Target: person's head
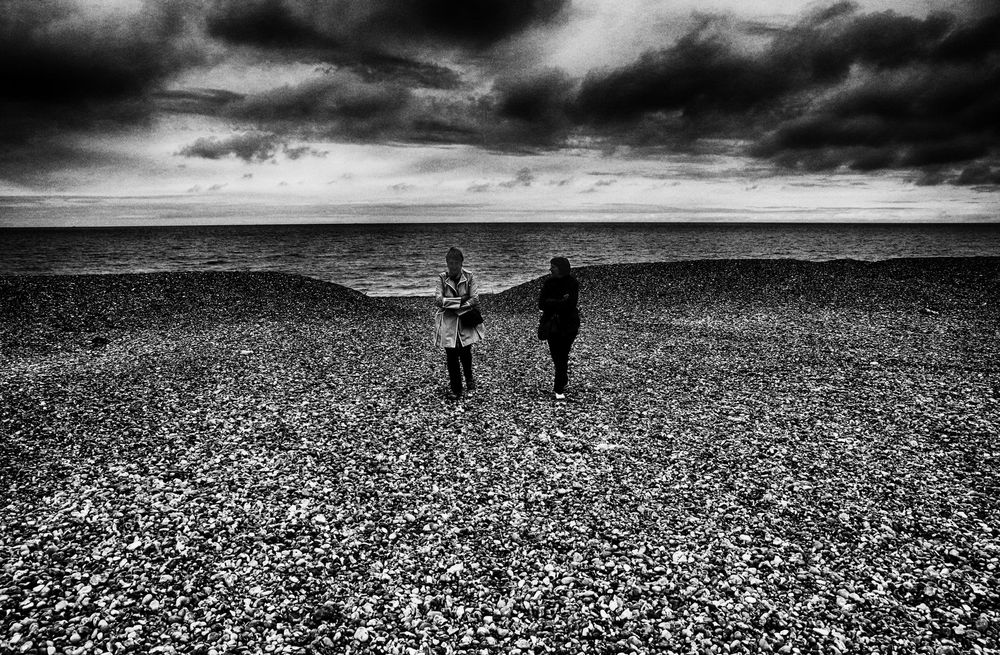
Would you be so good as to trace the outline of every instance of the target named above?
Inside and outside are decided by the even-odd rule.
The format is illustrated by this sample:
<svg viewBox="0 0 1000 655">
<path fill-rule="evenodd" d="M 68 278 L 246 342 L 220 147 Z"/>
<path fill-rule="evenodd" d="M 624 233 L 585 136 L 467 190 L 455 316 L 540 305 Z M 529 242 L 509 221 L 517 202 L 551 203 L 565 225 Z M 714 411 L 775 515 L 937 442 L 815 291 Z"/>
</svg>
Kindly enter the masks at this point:
<svg viewBox="0 0 1000 655">
<path fill-rule="evenodd" d="M 460 276 L 463 267 L 464 255 L 462 251 L 456 247 L 451 247 L 446 255 L 446 260 L 449 276 L 456 278 Z"/>
<path fill-rule="evenodd" d="M 571 268 L 570 264 L 567 258 L 563 257 L 553 257 L 550 262 L 550 270 L 553 276 L 557 278 L 565 277 L 570 274 Z"/>
</svg>

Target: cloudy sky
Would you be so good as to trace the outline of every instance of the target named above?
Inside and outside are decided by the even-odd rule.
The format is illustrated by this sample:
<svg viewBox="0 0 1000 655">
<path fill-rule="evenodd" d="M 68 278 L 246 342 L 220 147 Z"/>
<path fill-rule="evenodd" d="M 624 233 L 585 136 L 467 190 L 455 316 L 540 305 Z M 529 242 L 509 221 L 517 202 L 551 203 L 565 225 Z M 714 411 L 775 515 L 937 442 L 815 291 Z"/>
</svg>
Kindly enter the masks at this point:
<svg viewBox="0 0 1000 655">
<path fill-rule="evenodd" d="M 599 212 L 632 205 L 643 212 L 700 211 L 731 218 L 785 211 L 803 217 L 905 220 L 998 218 L 1000 191 L 1000 4 L 994 0 L 864 0 L 814 3 L 769 0 L 0 0 L 0 193 L 9 207 L 26 198 L 151 198 L 240 204 L 454 206 Z"/>
</svg>

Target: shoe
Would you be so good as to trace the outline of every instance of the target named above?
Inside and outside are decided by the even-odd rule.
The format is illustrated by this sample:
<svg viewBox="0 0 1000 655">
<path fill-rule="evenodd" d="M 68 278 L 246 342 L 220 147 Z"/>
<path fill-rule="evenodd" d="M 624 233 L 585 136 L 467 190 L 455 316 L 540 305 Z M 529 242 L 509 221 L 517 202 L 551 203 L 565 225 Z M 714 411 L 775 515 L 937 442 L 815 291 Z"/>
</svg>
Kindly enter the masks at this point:
<svg viewBox="0 0 1000 655">
<path fill-rule="evenodd" d="M 561 401 L 566 399 L 566 397 L 565 393 L 557 392 L 556 391 L 554 396 L 556 401 Z"/>
</svg>

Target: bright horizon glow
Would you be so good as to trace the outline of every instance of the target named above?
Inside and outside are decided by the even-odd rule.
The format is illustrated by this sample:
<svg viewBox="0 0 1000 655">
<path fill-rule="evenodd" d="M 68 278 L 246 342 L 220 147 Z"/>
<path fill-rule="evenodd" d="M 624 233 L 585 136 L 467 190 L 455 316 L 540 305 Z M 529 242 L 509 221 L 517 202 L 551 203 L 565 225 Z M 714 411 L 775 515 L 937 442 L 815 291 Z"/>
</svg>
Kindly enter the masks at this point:
<svg viewBox="0 0 1000 655">
<path fill-rule="evenodd" d="M 253 199 L 242 202 L 194 197 L 7 196 L 0 198 L 0 228 L 89 227 L 219 225 L 464 223 L 807 223 L 1000 223 L 997 213 L 987 205 L 944 199 L 931 203 L 885 199 L 881 203 L 855 204 L 848 203 L 804 206 L 746 205 L 736 207 L 707 203 L 696 206 L 671 206 L 630 203 L 580 205 L 572 208 L 552 207 L 499 206 L 472 202 L 425 204 L 366 202 L 331 204 L 307 202 L 300 198 L 293 203 Z"/>
<path fill-rule="evenodd" d="M 0 186 L 0 227 L 40 227 L 51 226 L 250 224 L 313 222 L 564 221 L 883 222 L 996 222 L 997 193 L 947 185 L 918 186 L 913 173 L 896 171 L 877 175 L 846 172 L 787 174 L 733 155 L 674 155 L 609 154 L 583 149 L 517 155 L 483 151 L 471 146 L 422 146 L 383 144 L 302 144 L 322 154 L 297 160 L 279 156 L 275 161 L 247 162 L 231 156 L 215 160 L 181 157 L 178 152 L 188 134 L 184 124 L 175 122 L 150 144 L 147 133 L 92 144 L 110 164 L 60 172 L 61 193 L 39 193 L 33 189 Z M 721 150 L 734 150 L 739 144 L 721 144 Z"/>
</svg>

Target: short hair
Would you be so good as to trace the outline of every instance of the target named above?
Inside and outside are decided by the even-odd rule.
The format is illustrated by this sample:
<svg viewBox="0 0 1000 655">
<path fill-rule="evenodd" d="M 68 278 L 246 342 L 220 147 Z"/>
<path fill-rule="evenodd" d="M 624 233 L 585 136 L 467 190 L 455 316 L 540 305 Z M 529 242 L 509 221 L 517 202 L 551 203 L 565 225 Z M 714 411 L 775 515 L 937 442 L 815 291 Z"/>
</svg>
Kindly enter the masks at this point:
<svg viewBox="0 0 1000 655">
<path fill-rule="evenodd" d="M 551 259 L 551 265 L 555 266 L 562 274 L 566 275 L 570 274 L 571 268 L 570 263 L 568 259 L 564 257 L 555 257 Z"/>
<path fill-rule="evenodd" d="M 463 251 L 456 247 L 451 247 L 448 251 L 446 255 L 446 260 L 455 259 L 464 262 L 464 256 Z"/>
</svg>

